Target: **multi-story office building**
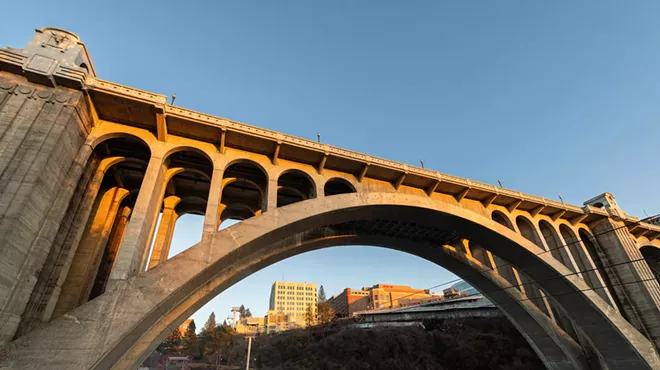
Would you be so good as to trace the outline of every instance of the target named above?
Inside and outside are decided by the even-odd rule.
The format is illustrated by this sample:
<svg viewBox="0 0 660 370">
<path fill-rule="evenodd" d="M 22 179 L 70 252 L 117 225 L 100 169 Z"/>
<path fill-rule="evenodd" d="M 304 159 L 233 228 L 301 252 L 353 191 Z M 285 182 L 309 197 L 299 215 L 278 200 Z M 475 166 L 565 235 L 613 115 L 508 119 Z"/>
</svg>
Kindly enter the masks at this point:
<svg viewBox="0 0 660 370">
<path fill-rule="evenodd" d="M 364 287 L 361 291 L 346 289 L 339 295 L 330 299 L 329 303 L 338 317 L 352 316 L 353 313 L 364 310 L 389 308 L 403 306 L 442 299 L 442 295 L 432 294 L 428 289 L 418 289 L 408 286 L 384 284 L 377 284 L 370 287 Z"/>
<path fill-rule="evenodd" d="M 331 297 L 328 301 L 336 316 L 339 317 L 351 317 L 355 312 L 368 310 L 370 307 L 370 297 L 371 293 L 367 290 L 355 290 L 347 287 L 343 292 L 336 296 Z"/>
<path fill-rule="evenodd" d="M 316 317 L 317 297 L 317 288 L 316 283 L 307 283 L 285 282 L 276 281 L 272 286 L 270 298 L 269 310 L 278 314 L 287 315 L 288 327 L 302 327 L 306 326 L 305 321 L 305 312 L 310 304 Z"/>
</svg>

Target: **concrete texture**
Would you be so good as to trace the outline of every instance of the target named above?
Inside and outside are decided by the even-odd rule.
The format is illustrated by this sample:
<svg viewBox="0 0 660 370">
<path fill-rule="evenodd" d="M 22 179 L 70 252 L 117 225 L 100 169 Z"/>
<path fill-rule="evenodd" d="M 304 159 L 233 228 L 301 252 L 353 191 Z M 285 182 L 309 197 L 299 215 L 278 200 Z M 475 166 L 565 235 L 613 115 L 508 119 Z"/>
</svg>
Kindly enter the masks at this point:
<svg viewBox="0 0 660 370">
<path fill-rule="evenodd" d="M 172 330 L 208 300 L 255 271 L 290 256 L 319 248 L 357 243 L 387 247 L 409 252 L 448 268 L 482 291 L 518 328 L 550 369 L 606 368 L 611 369 L 659 369 L 660 286 L 646 258 L 660 250 L 660 223 L 627 216 L 608 192 L 598 196 L 579 207 L 338 148 L 168 105 L 165 96 L 99 80 L 83 44 L 72 33 L 50 28 L 40 30 L 26 49 L 0 48 L 0 344 L 0 369 L 127 369 L 134 368 Z M 175 257 L 167 259 L 176 219 L 187 212 L 205 216 L 201 242 Z M 218 232 L 218 226 L 228 218 L 245 221 Z M 156 220 L 162 211 L 164 221 L 156 231 Z M 152 239 L 156 246 L 148 261 Z"/>
</svg>

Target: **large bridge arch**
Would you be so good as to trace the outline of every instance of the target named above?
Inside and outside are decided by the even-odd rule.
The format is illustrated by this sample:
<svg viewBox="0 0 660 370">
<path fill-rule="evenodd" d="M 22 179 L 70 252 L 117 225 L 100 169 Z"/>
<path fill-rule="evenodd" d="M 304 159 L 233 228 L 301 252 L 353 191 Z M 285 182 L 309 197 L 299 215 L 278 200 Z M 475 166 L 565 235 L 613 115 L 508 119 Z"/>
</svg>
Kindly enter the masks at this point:
<svg viewBox="0 0 660 370">
<path fill-rule="evenodd" d="M 223 230 L 149 271 L 114 285 L 112 290 L 38 330 L 12 342 L 8 353 L 17 370 L 27 365 L 21 359 L 32 358 L 29 366 L 33 367 L 38 354 L 49 348 L 49 368 L 79 368 L 84 369 L 127 368 L 138 363 L 153 343 L 212 297 L 259 269 L 275 262 L 269 256 L 276 251 L 274 245 L 290 238 L 323 238 L 328 240 L 349 235 L 375 235 L 440 245 L 460 236 L 482 245 L 527 273 L 570 318 L 579 332 L 583 334 L 607 368 L 656 368 L 660 365 L 653 345 L 626 321 L 582 280 L 540 248 L 512 230 L 470 210 L 436 199 L 398 193 L 355 193 L 312 199 L 270 211 Z M 399 223 L 401 234 L 387 234 L 394 229 L 377 223 Z M 420 240 L 413 228 L 422 228 L 430 237 Z M 53 346 L 61 346 L 62 351 L 53 356 Z"/>
</svg>

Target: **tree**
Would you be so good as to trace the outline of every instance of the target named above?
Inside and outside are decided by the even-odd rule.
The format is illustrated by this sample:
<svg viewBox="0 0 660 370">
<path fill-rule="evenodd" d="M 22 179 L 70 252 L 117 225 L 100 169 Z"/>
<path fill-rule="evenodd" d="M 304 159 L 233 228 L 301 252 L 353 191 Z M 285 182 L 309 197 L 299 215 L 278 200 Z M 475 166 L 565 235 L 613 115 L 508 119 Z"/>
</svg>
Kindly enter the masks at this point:
<svg viewBox="0 0 660 370">
<path fill-rule="evenodd" d="M 326 301 L 327 300 L 325 292 L 323 285 L 321 285 L 318 292 L 318 303 L 321 303 Z"/>
<path fill-rule="evenodd" d="M 314 308 L 312 304 L 308 304 L 304 315 L 305 323 L 307 327 L 314 325 L 316 322 L 316 316 L 314 310 Z"/>
<path fill-rule="evenodd" d="M 242 303 L 241 305 L 238 312 L 239 312 L 239 319 L 242 319 L 244 316 L 246 312 L 245 306 Z"/>
<path fill-rule="evenodd" d="M 326 301 L 327 302 L 322 302 L 318 303 L 318 318 L 319 322 L 324 323 L 326 323 L 330 321 L 335 318 L 335 313 L 328 302 Z"/>
<path fill-rule="evenodd" d="M 179 348 L 181 344 L 181 334 L 177 327 L 173 332 L 169 334 L 167 338 L 163 341 L 159 347 L 161 351 L 165 354 L 172 354 L 179 353 Z"/>
<path fill-rule="evenodd" d="M 239 319 L 248 318 L 248 317 L 252 317 L 252 315 L 248 307 L 247 310 L 243 304 L 242 304 L 239 309 Z"/>
<path fill-rule="evenodd" d="M 211 333 L 214 331 L 217 325 L 216 321 L 216 317 L 214 312 L 211 312 L 211 313 L 204 326 L 202 329 L 202 332 Z"/>
<path fill-rule="evenodd" d="M 182 339 L 183 353 L 187 355 L 191 355 L 192 356 L 196 354 L 198 350 L 197 343 L 196 326 L 193 319 L 188 326 L 184 335 Z"/>
</svg>

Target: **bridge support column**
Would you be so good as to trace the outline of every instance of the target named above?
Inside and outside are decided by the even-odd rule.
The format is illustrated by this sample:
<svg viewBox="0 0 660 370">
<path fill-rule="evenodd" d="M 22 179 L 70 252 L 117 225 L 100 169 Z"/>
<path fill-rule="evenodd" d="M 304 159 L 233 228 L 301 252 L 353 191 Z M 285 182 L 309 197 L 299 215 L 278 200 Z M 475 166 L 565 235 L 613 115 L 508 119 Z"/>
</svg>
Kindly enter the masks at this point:
<svg viewBox="0 0 660 370">
<path fill-rule="evenodd" d="M 277 208 L 278 186 L 278 181 L 277 177 L 272 178 L 269 173 L 269 178 L 268 185 L 266 190 L 267 194 L 267 204 L 266 211 L 272 211 Z"/>
<path fill-rule="evenodd" d="M 116 260 L 115 265 L 111 273 L 108 289 L 112 289 L 113 280 L 125 280 L 144 269 L 143 265 L 152 235 L 149 234 L 153 229 L 162 204 L 166 182 L 166 174 L 167 168 L 162 157 L 152 155 L 150 160 L 132 213 L 130 222 Z"/>
<path fill-rule="evenodd" d="M 222 191 L 223 169 L 215 168 L 212 175 L 204 221 L 202 238 L 208 238 L 219 229 L 220 222 L 220 212 L 219 207 L 221 199 Z"/>
<path fill-rule="evenodd" d="M 90 297 L 92 299 L 103 293 L 105 289 L 120 247 L 123 241 L 128 224 L 131 211 L 131 207 L 125 206 L 120 210 L 102 258 L 102 264 L 98 270 L 98 271 Z"/>
<path fill-rule="evenodd" d="M 121 202 L 129 192 L 125 189 L 115 187 L 106 191 L 96 203 L 93 218 L 87 223 L 87 227 L 73 260 L 52 316 L 57 317 L 77 307 L 88 300 L 100 264 L 103 251 L 113 227 Z"/>
<path fill-rule="evenodd" d="M 156 266 L 163 261 L 167 260 L 174 230 L 178 215 L 175 210 L 176 205 L 181 201 L 181 198 L 174 196 L 170 196 L 164 199 L 164 203 L 162 215 L 155 242 L 152 251 L 148 267 L 150 269 Z"/>
<path fill-rule="evenodd" d="M 636 242 L 630 234 L 624 222 L 607 218 L 599 221 L 590 226 L 597 242 L 597 252 L 607 259 L 602 265 L 614 267 L 604 267 L 605 272 L 613 284 L 612 290 L 622 307 L 623 315 L 655 344 L 656 350 L 660 348 L 660 286 L 638 248 Z"/>
</svg>

